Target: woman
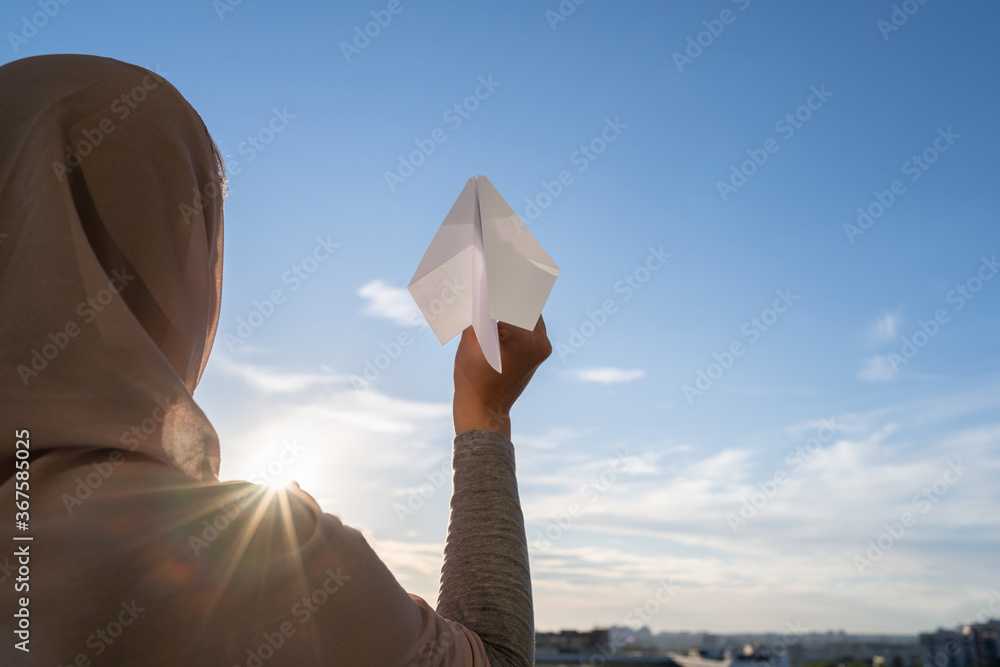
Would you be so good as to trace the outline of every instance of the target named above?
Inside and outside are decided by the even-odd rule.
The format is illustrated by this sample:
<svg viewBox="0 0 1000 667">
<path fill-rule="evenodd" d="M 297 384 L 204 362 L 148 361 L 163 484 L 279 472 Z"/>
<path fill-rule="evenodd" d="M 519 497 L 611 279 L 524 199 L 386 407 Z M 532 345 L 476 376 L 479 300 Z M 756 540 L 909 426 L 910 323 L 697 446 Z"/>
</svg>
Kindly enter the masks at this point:
<svg viewBox="0 0 1000 667">
<path fill-rule="evenodd" d="M 222 160 L 200 117 L 167 81 L 143 68 L 94 56 L 53 55 L 25 59 L 0 67 L 0 464 L 5 545 L 0 553 L 0 663 L 7 665 L 532 665 L 533 622 L 527 552 L 515 477 L 508 411 L 551 349 L 541 318 L 533 332 L 500 324 L 503 375 L 489 368 L 470 329 L 463 333 L 455 364 L 454 492 L 437 611 L 418 597 L 407 595 L 357 531 L 344 525 L 297 487 L 277 493 L 244 482 L 220 484 L 217 434 L 192 398 L 209 356 L 218 322 L 222 274 Z"/>
</svg>

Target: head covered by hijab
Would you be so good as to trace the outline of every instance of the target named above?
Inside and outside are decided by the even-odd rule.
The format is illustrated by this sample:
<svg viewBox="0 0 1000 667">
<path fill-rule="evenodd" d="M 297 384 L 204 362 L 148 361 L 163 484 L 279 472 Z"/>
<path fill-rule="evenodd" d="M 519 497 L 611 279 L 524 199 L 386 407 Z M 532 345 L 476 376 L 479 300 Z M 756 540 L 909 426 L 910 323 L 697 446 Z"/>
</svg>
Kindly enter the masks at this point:
<svg viewBox="0 0 1000 667">
<path fill-rule="evenodd" d="M 200 481 L 216 480 L 219 467 L 218 436 L 191 396 L 207 364 L 219 317 L 223 250 L 222 190 L 224 178 L 218 152 L 201 118 L 171 84 L 149 70 L 107 58 L 79 55 L 47 55 L 18 60 L 0 68 L 0 388 L 0 478 L 14 473 L 16 434 L 28 430 L 32 453 L 73 448 L 129 450 L 157 459 Z"/>
</svg>

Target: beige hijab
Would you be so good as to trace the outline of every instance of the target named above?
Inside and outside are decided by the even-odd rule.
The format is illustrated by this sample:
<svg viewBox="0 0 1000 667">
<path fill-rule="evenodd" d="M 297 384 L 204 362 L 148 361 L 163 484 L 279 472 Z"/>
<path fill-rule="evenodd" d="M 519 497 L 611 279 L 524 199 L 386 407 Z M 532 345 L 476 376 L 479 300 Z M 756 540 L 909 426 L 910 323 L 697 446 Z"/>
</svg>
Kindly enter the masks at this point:
<svg viewBox="0 0 1000 667">
<path fill-rule="evenodd" d="M 223 241 L 221 175 L 215 147 L 200 117 L 173 86 L 155 73 L 116 60 L 84 55 L 45 55 L 16 61 L 0 67 L 0 292 L 0 480 L 14 473 L 15 431 L 29 430 L 32 453 L 58 448 L 119 448 L 156 458 L 200 481 L 218 478 L 219 451 L 216 433 L 192 398 L 212 348 L 220 307 Z"/>
</svg>

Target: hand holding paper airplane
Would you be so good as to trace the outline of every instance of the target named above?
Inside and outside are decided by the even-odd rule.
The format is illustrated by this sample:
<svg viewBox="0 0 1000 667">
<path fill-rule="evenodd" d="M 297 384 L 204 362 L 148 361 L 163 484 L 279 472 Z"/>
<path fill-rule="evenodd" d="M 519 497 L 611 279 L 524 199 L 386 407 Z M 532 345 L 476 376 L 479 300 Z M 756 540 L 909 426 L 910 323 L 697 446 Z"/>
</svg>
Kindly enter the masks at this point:
<svg viewBox="0 0 1000 667">
<path fill-rule="evenodd" d="M 497 372 L 502 372 L 497 324 L 498 320 L 530 331 L 534 328 L 560 270 L 485 176 L 480 175 L 469 179 L 426 251 L 408 287 L 409 291 L 442 345 L 471 325 L 486 359 Z"/>
</svg>

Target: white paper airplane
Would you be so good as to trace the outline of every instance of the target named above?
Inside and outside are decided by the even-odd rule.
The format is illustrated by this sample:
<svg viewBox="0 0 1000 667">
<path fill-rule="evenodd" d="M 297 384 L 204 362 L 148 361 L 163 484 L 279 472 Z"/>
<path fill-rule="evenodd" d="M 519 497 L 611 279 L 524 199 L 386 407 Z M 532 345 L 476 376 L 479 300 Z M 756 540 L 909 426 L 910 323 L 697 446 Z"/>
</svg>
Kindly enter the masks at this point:
<svg viewBox="0 0 1000 667">
<path fill-rule="evenodd" d="M 426 251 L 408 287 L 409 291 L 442 345 L 472 324 L 485 358 L 497 372 L 502 372 L 497 324 L 500 321 L 533 331 L 560 270 L 486 177 L 480 175 L 469 179 Z"/>
</svg>

